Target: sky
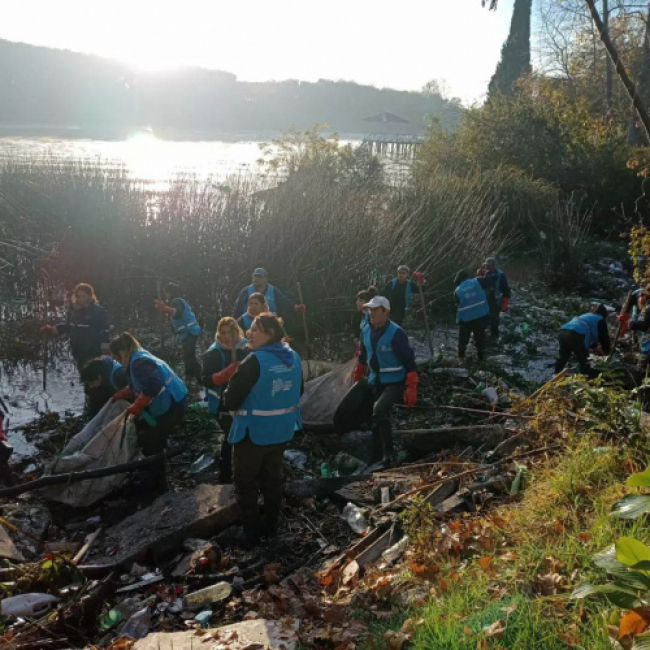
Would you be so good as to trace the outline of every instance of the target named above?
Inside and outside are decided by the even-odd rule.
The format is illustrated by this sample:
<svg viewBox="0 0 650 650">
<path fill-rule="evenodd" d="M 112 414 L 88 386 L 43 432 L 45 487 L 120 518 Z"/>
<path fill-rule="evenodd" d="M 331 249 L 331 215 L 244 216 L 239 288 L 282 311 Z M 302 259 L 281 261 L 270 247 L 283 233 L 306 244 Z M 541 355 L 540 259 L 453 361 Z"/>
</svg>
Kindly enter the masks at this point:
<svg viewBox="0 0 650 650">
<path fill-rule="evenodd" d="M 180 66 L 194 66 L 231 72 L 243 81 L 341 79 L 404 90 L 420 90 L 431 78 L 444 82 L 450 97 L 459 97 L 465 104 L 482 100 L 499 58 L 501 46 L 507 37 L 514 0 L 500 0 L 496 13 L 483 8 L 478 0 L 262 0 L 1 0 L 0 38 L 115 58 L 141 70 L 162 70 Z"/>
</svg>

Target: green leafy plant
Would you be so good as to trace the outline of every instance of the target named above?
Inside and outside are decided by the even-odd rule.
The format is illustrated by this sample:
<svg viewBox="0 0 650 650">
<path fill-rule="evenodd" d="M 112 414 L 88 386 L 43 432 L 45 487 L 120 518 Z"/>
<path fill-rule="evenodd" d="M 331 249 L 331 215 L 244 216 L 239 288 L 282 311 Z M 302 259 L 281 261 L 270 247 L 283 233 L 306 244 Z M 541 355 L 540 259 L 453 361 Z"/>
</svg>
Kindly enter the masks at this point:
<svg viewBox="0 0 650 650">
<path fill-rule="evenodd" d="M 650 511 L 650 495 L 636 494 L 628 494 L 613 505 L 612 512 L 612 516 L 623 519 L 635 519 L 649 511 Z M 626 485 L 630 487 L 650 487 L 650 466 L 642 472 L 633 474 L 626 479 Z"/>
</svg>

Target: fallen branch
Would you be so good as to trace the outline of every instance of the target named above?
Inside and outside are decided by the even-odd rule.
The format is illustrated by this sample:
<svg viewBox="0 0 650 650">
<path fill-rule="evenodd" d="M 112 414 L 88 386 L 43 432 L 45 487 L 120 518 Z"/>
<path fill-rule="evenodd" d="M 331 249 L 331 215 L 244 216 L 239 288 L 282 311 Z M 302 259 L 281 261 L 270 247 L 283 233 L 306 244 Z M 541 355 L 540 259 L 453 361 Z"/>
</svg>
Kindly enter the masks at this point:
<svg viewBox="0 0 650 650">
<path fill-rule="evenodd" d="M 531 400 L 535 399 L 538 396 L 555 382 L 566 375 L 568 372 L 568 368 L 565 368 L 559 373 L 555 375 L 548 381 L 529 396 L 524 399 L 519 405 L 520 406 Z"/>
<path fill-rule="evenodd" d="M 65 484 L 139 470 L 156 464 L 167 459 L 181 454 L 187 446 L 184 441 L 162 452 L 139 460 L 98 469 L 46 476 L 31 482 L 0 489 L 0 497 L 7 497 L 14 496 L 53 485 Z"/>
<path fill-rule="evenodd" d="M 89 536 L 86 542 L 74 557 L 73 556 L 72 563 L 77 566 L 84 558 L 103 530 L 101 526 Z"/>
</svg>

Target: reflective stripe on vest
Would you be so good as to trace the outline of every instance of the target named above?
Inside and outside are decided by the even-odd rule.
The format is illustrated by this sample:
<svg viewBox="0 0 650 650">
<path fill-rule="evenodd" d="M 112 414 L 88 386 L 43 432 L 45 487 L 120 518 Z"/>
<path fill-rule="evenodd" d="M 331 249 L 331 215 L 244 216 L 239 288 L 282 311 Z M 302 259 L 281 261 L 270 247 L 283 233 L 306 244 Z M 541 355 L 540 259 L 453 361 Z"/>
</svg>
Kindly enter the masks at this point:
<svg viewBox="0 0 650 650">
<path fill-rule="evenodd" d="M 219 413 L 222 393 L 222 387 L 215 387 L 211 388 L 205 388 L 205 399 L 208 404 L 208 412 L 216 416 Z M 225 356 L 218 341 L 216 341 L 208 348 L 207 352 L 214 351 L 218 351 L 221 356 L 221 361 L 222 369 L 225 368 Z"/>
<path fill-rule="evenodd" d="M 411 306 L 411 296 L 412 290 L 411 281 L 407 279 L 405 290 L 405 309 L 409 309 Z M 398 282 L 398 278 L 392 279 L 391 287 L 394 292 L 396 286 Z"/>
<path fill-rule="evenodd" d="M 265 296 L 269 311 L 273 313 L 277 313 L 277 307 L 275 293 L 275 289 L 273 285 L 267 283 L 266 293 L 262 294 Z M 251 284 L 247 288 L 247 295 L 250 297 L 254 293 L 262 293 Z"/>
<path fill-rule="evenodd" d="M 457 310 L 457 322 L 468 322 L 476 320 L 489 314 L 489 307 L 486 293 L 479 281 L 475 278 L 471 278 L 462 282 L 456 289 L 455 294 L 458 298 L 460 303 Z"/>
<path fill-rule="evenodd" d="M 181 298 L 176 298 L 183 304 L 183 312 L 180 318 L 172 318 L 171 320 L 172 328 L 180 341 L 187 337 L 184 335 L 187 333 L 196 336 L 200 335 L 201 330 L 194 313 L 188 302 Z"/>
<path fill-rule="evenodd" d="M 386 331 L 382 334 L 377 342 L 376 351 L 372 347 L 372 325 L 367 325 L 363 330 L 362 337 L 367 357 L 367 362 L 369 369 L 369 384 L 375 384 L 378 378 L 371 363 L 372 359 L 376 355 L 379 368 L 379 372 L 381 380 L 380 384 L 399 383 L 405 379 L 405 369 L 393 351 L 392 342 L 397 331 L 402 329 L 395 323 L 390 320 Z"/>
<path fill-rule="evenodd" d="M 235 412 L 229 438 L 230 444 L 235 444 L 244 439 L 247 433 L 254 444 L 262 446 L 278 444 L 292 440 L 295 429 L 301 427 L 299 404 L 302 378 L 302 370 L 300 358 L 296 352 L 288 348 L 292 356 L 292 365 L 288 366 L 275 354 L 268 349 L 262 348 L 253 352 L 260 364 L 260 376 L 239 409 Z"/>
</svg>

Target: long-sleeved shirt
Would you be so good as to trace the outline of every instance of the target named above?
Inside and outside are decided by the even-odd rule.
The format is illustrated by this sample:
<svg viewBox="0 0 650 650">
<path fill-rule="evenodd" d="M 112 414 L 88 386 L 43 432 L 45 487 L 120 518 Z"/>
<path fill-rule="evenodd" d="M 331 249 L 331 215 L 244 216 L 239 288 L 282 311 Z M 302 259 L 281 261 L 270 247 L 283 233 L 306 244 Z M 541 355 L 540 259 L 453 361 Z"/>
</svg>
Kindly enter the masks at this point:
<svg viewBox="0 0 650 650">
<path fill-rule="evenodd" d="M 485 277 L 492 280 L 493 284 L 488 288 L 486 288 L 488 295 L 488 301 L 492 309 L 502 306 L 496 302 L 496 289 L 498 288 L 503 298 L 511 299 L 511 292 L 506 275 L 501 271 L 500 273 L 496 272 L 488 272 Z"/>
<path fill-rule="evenodd" d="M 72 355 L 77 361 L 86 360 L 101 356 L 103 347 L 107 347 L 109 342 L 109 327 L 108 314 L 105 308 L 93 301 L 86 307 L 73 306 L 69 311 L 65 322 L 56 325 L 58 333 L 69 335 Z"/>
<path fill-rule="evenodd" d="M 203 355 L 202 362 L 202 383 L 205 388 L 213 388 L 212 375 L 219 372 L 236 361 L 242 362 L 250 353 L 250 349 L 244 347 L 235 349 L 235 354 L 233 359 L 232 350 L 208 350 Z"/>
<path fill-rule="evenodd" d="M 406 374 L 417 370 L 417 366 L 415 360 L 415 354 L 409 343 L 406 333 L 400 328 L 395 333 L 392 343 L 392 348 L 393 352 L 399 361 L 404 367 Z M 378 359 L 376 352 L 377 345 L 379 340 L 390 324 L 390 319 L 384 326 L 378 329 L 371 324 L 370 325 L 371 342 L 373 354 L 370 365 L 376 376 L 377 383 L 381 383 L 380 378 L 380 371 Z M 368 365 L 368 352 L 365 347 L 362 336 L 360 344 L 359 359 L 359 363 L 363 365 Z"/>
<path fill-rule="evenodd" d="M 141 392 L 146 395 L 152 397 L 156 397 L 164 387 L 164 383 L 155 363 L 150 359 L 144 358 L 140 358 L 129 364 L 128 370 L 129 384 L 133 386 L 133 378 L 136 378 L 138 383 L 142 388 Z"/>
<path fill-rule="evenodd" d="M 286 296 L 273 284 L 278 315 L 285 315 L 293 311 L 296 304 L 296 301 Z M 236 320 L 247 311 L 248 296 L 248 287 L 244 287 L 239 293 L 233 309 L 233 316 Z M 260 293 L 266 294 L 266 291 Z"/>
<path fill-rule="evenodd" d="M 406 310 L 406 289 L 410 284 L 411 294 L 411 306 L 418 291 L 418 285 L 410 279 L 403 283 L 396 281 L 394 289 L 392 285 L 392 280 L 385 284 L 381 294 L 389 300 L 391 308 L 391 317 L 397 321 L 401 322 L 404 318 Z"/>
<path fill-rule="evenodd" d="M 640 310 L 638 316 L 630 321 L 629 325 L 629 329 L 635 331 L 643 332 L 644 333 L 650 330 L 650 303 L 642 310 Z"/>
<path fill-rule="evenodd" d="M 489 301 L 490 291 L 494 296 L 494 287 L 496 280 L 496 275 L 492 274 L 488 276 L 479 276 L 475 278 L 481 286 L 485 291 Z M 457 305 L 460 305 L 460 300 L 457 294 L 454 292 L 454 297 Z"/>
<path fill-rule="evenodd" d="M 249 354 L 240 365 L 237 370 L 228 383 L 222 397 L 222 406 L 225 411 L 236 411 L 240 408 L 260 377 L 260 366 L 259 361 L 254 354 Z M 301 381 L 301 396 L 304 391 L 304 381 Z"/>
</svg>

